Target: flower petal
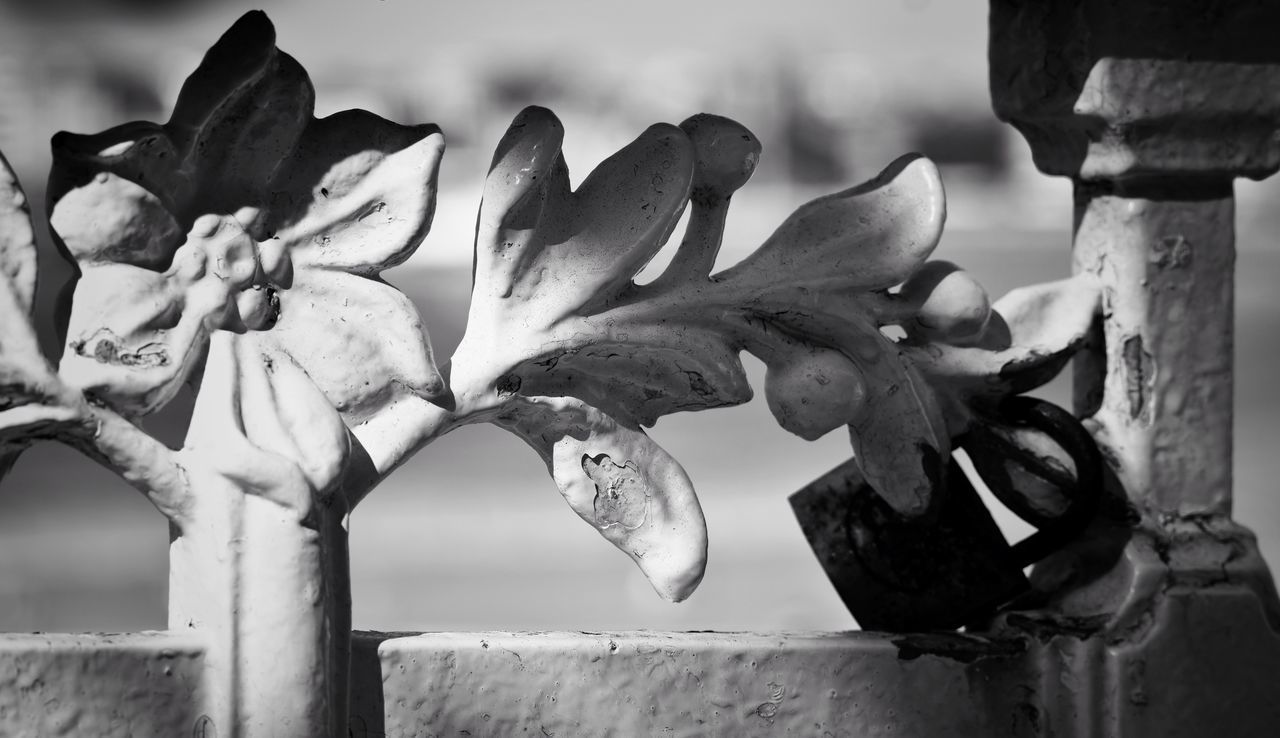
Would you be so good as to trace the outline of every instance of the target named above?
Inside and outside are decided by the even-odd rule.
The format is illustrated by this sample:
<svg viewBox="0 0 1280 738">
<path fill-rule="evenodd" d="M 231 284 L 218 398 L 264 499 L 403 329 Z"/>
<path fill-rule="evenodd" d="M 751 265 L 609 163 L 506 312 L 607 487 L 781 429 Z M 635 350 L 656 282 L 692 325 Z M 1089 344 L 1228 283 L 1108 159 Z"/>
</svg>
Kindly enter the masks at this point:
<svg viewBox="0 0 1280 738">
<path fill-rule="evenodd" d="M 864 291 L 885 289 L 903 281 L 922 264 L 939 242 L 945 215 L 945 198 L 937 168 L 931 161 L 918 155 L 907 155 L 890 164 L 878 177 L 856 187 L 809 202 L 790 216 L 758 250 L 730 269 L 715 277 L 746 294 L 793 288 L 796 284 L 819 285 Z"/>
<path fill-rule="evenodd" d="M 166 268 L 183 239 L 183 230 L 158 197 L 137 184 L 121 176 L 103 171 L 79 187 L 68 190 L 56 203 L 50 216 L 50 225 L 62 240 L 66 251 L 79 265 L 95 262 L 104 262 L 134 265 L 158 271 Z"/>
<path fill-rule="evenodd" d="M 183 203 L 179 216 L 189 219 L 208 212 L 232 213 L 244 206 L 260 206 L 266 196 L 265 187 L 296 146 L 314 111 L 314 90 L 304 69 L 291 57 L 275 48 L 275 30 L 263 12 L 253 11 L 242 16 L 207 52 L 202 63 L 185 82 L 166 130 L 178 144 L 183 159 L 171 165 L 195 173 L 196 189 L 191 202 Z"/>
<path fill-rule="evenodd" d="M 520 397 L 497 422 L 526 441 L 545 461 L 569 507 L 636 562 L 662 598 L 678 602 L 688 597 L 700 582 L 705 571 L 707 548 L 705 520 L 689 479 L 678 463 L 639 429 L 622 424 L 600 410 L 571 398 Z"/>
<path fill-rule="evenodd" d="M 104 172 L 123 178 L 150 192 L 174 218 L 187 209 L 194 192 L 196 172 L 178 167 L 179 161 L 184 155 L 184 150 L 165 127 L 151 122 L 132 122 L 96 134 L 86 135 L 61 132 L 52 137 L 51 146 L 53 157 L 46 200 L 51 214 L 56 214 L 66 194 L 87 185 Z M 116 214 L 121 219 L 138 217 L 133 215 Z"/>
<path fill-rule="evenodd" d="M 264 352 L 273 357 L 280 351 L 292 358 L 311 378 L 350 426 L 355 426 L 406 393 L 431 399 L 441 392 L 445 385 L 432 357 L 428 335 L 411 301 L 396 289 L 381 280 L 332 271 L 311 269 L 298 271 L 291 289 L 280 291 L 280 318 L 262 337 Z"/>
<path fill-rule="evenodd" d="M 272 182 L 267 218 L 260 228 L 260 241 L 278 237 L 290 251 L 295 264 L 325 267 L 371 275 L 406 260 L 416 249 L 428 231 L 435 208 L 438 169 L 445 141 L 435 125 L 401 126 L 364 111 L 351 110 L 313 122 L 300 141 L 289 168 Z"/>
<path fill-rule="evenodd" d="M 92 136 L 60 133 L 53 138 L 54 161 L 48 199 L 55 207 L 67 192 L 78 188 L 103 171 L 118 175 L 152 192 L 185 228 L 204 213 L 232 213 L 246 206 L 261 206 L 266 197 L 266 186 L 294 149 L 314 110 L 314 91 L 304 70 L 294 59 L 276 49 L 274 28 L 264 14 L 257 11 L 245 14 L 209 49 L 201 65 L 185 82 L 170 121 L 163 126 L 147 122 L 129 123 Z"/>
<path fill-rule="evenodd" d="M 245 87 L 261 79 L 275 56 L 275 29 L 263 11 L 251 11 L 242 15 L 206 52 L 199 66 L 187 77 L 181 89 L 170 121 L 175 127 L 186 130 L 195 130 L 209 118 L 211 112 L 224 105 Z"/>
</svg>

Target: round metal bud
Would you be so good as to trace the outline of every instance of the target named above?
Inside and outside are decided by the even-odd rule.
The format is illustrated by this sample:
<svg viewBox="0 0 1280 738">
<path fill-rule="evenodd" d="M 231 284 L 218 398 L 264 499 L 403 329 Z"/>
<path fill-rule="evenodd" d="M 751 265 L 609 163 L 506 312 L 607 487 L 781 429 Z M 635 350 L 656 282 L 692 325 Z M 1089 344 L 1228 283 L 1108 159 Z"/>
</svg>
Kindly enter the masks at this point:
<svg viewBox="0 0 1280 738">
<path fill-rule="evenodd" d="M 837 428 L 852 422 L 865 406 L 867 389 L 862 374 L 852 362 L 840 352 L 824 348 L 816 348 L 811 351 L 788 355 L 781 362 L 768 364 L 765 382 L 766 401 L 772 413 L 783 428 L 807 440 L 814 440 Z"/>
<path fill-rule="evenodd" d="M 991 312 L 990 301 L 983 287 L 969 274 L 953 263 L 945 261 L 930 261 L 904 283 L 899 296 L 918 308 L 914 319 L 908 327 L 909 333 L 919 337 L 951 343 L 966 343 L 978 339 L 987 325 Z"/>
<path fill-rule="evenodd" d="M 758 139 L 745 127 L 733 120 L 719 116 L 703 113 L 691 117 L 679 125 L 695 146 L 696 158 L 692 197 L 697 201 L 713 201 L 727 198 L 744 185 L 752 175 L 760 157 L 761 145 Z"/>
</svg>

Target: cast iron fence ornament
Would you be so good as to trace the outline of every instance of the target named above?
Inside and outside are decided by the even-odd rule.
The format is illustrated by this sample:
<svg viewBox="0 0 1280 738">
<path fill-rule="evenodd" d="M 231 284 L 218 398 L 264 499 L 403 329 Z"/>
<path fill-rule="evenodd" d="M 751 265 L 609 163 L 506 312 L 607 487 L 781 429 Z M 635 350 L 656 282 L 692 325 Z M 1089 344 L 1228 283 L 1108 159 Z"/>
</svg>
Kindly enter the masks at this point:
<svg viewBox="0 0 1280 738">
<path fill-rule="evenodd" d="M 731 197 L 750 178 L 761 151 L 755 136 L 734 121 L 710 115 L 650 127 L 570 190 L 559 119 L 540 107 L 520 112 L 499 144 L 484 189 L 474 249 L 474 282 L 466 333 L 450 362 L 436 364 L 424 322 L 407 299 L 378 276 L 411 256 L 431 225 L 444 138 L 435 126 L 401 126 L 360 110 L 314 119 L 312 86 L 298 62 L 277 49 L 267 17 L 255 11 L 232 26 L 187 81 L 167 124 L 132 123 L 91 136 L 56 135 L 48 201 L 50 225 L 79 274 L 65 318 L 65 346 L 56 368 L 40 354 L 30 318 L 36 276 L 34 242 L 21 190 L 6 166 L 0 186 L 0 471 L 30 442 L 51 438 L 83 450 L 144 492 L 171 525 L 170 629 L 192 629 L 207 638 L 208 722 L 233 735 L 338 735 L 345 730 L 350 621 L 346 524 L 359 500 L 412 453 L 461 424 L 490 421 L 521 437 L 543 459 L 570 508 L 638 564 L 660 595 L 676 602 L 689 596 L 703 576 L 707 546 L 704 518 L 687 474 L 643 429 L 666 414 L 740 404 L 753 396 L 738 356 L 744 349 L 765 361 L 767 404 L 783 428 L 810 440 L 847 425 L 857 472 L 892 516 L 928 521 L 946 494 L 954 439 L 986 438 L 967 447 L 983 477 L 1020 480 L 994 486 L 1041 524 L 1071 508 L 1072 484 L 1095 484 L 1078 453 L 1010 420 L 1008 401 L 1054 377 L 1094 324 L 1100 294 L 1091 275 L 1020 289 L 993 304 L 972 277 L 948 262 L 928 260 L 941 237 L 946 205 L 937 169 L 923 156 L 903 156 L 868 183 L 804 204 L 743 262 L 712 274 Z M 171 400 L 185 382 L 198 392 L 188 435 L 180 449 L 167 448 L 136 423 Z M 651 283 L 633 280 L 672 234 L 686 206 L 692 214 L 669 267 Z M 1014 475 L 1001 448 L 1023 448 L 1041 472 Z"/>
</svg>

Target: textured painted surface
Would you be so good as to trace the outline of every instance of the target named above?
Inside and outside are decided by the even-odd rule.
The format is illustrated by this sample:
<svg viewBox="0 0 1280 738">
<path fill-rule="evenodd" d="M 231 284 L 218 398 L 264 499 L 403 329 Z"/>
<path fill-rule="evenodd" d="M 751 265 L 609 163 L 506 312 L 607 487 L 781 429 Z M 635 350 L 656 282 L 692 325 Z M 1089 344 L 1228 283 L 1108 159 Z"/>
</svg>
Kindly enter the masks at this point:
<svg viewBox="0 0 1280 738">
<path fill-rule="evenodd" d="M 1107 1 L 1020 3 L 992 0 L 990 81 L 995 112 L 1025 134 L 1041 171 L 1076 178 L 1074 269 L 1097 278 L 1103 289 L 1103 327 L 1077 367 L 1076 411 L 1092 418 L 1128 496 L 1164 513 L 1230 513 L 1234 227 L 1233 176 L 1263 177 L 1280 167 L 1280 54 L 1267 30 L 1280 22 L 1280 9 L 1269 3 L 1119 2 Z"/>
<path fill-rule="evenodd" d="M 1231 736 L 1270 738 L 1280 716 L 1280 635 L 1268 621 L 1253 590 L 1224 581 L 1188 581 L 1165 592 L 1150 619 L 1132 624 L 1121 637 L 1098 630 L 1097 621 L 1057 619 L 1050 613 L 1005 616 L 999 639 L 958 635 L 649 633 L 530 633 L 354 634 L 350 735 L 356 738 L 387 736 L 765 735 L 970 737 L 1119 736 L 1195 738 L 1213 726 L 1228 726 Z M 216 714 L 202 685 L 204 644 L 191 632 L 5 636 L 0 644 L 0 736 L 211 736 L 236 734 Z M 311 735 L 280 723 L 270 728 L 273 735 Z"/>
<path fill-rule="evenodd" d="M 1231 521 L 1234 218 L 1233 177 L 1266 177 L 1280 165 L 1280 55 L 1270 31 L 1280 23 L 1280 7 L 1273 3 L 1096 1 L 1029 3 L 992 0 L 991 87 L 996 112 L 1025 135 L 1041 171 L 1075 179 L 1074 269 L 1097 279 L 1102 288 L 1102 319 L 1076 367 L 1076 408 L 1091 426 L 1117 477 L 1090 536 L 1072 551 L 1037 568 L 1032 578 L 1047 596 L 1040 611 L 1007 615 L 1001 623 L 1037 635 L 1045 734 L 1128 736 L 1276 735 L 1280 707 L 1280 600 L 1252 533 Z"/>
<path fill-rule="evenodd" d="M 1077 374 L 1077 409 L 1094 420 L 1098 441 L 1108 451 L 1129 496 L 1157 509 L 1185 514 L 1230 513 L 1231 490 L 1234 226 L 1234 201 L 1226 185 L 1217 193 L 1149 196 L 1117 192 L 1093 193 L 1083 186 L 1078 193 L 1074 264 L 1077 271 L 1093 275 L 1103 287 L 1103 335 L 1092 362 L 1079 364 Z"/>
<path fill-rule="evenodd" d="M 1028 652 L 1029 667 L 1039 674 L 1038 682 L 1027 692 L 1027 710 L 1037 736 L 1114 736 L 1118 738 L 1194 738 L 1221 733 L 1244 738 L 1270 738 L 1280 720 L 1280 681 L 1274 677 L 1280 667 L 1280 633 L 1266 617 L 1255 589 L 1220 579 L 1216 584 L 1172 587 L 1163 592 L 1144 617 L 1115 630 L 1096 619 L 1066 619 L 1044 611 L 1030 616 L 1010 615 L 1005 622 L 1032 639 Z"/>
<path fill-rule="evenodd" d="M 8 634 L 0 636 L 0 735 L 21 738 L 79 736 L 98 738 L 213 738 L 228 726 L 214 724 L 207 715 L 202 683 L 204 643 L 192 633 L 144 632 L 118 635 Z"/>
<path fill-rule="evenodd" d="M 1205 735 L 1209 726 L 1220 726 L 1235 738 L 1268 738 L 1276 734 L 1280 716 L 1280 634 L 1269 625 L 1255 593 L 1243 587 L 1221 587 L 1209 589 L 1180 588 L 1171 590 L 1154 612 L 1154 624 L 1135 641 L 1110 646 L 1103 676 L 1115 710 L 1108 717 L 1108 732 L 1113 735 L 1188 738 Z"/>
<path fill-rule="evenodd" d="M 537 634 L 482 633 L 399 636 L 361 632 L 355 636 L 352 736 L 671 736 L 957 736 L 1025 735 L 1022 703 L 1037 681 L 1024 668 L 1023 646 L 1020 642 L 998 643 L 957 635 L 895 637 L 858 633 L 810 635 L 697 633 Z"/>
<path fill-rule="evenodd" d="M 1093 579 L 1091 596 L 1065 592 L 1066 598 L 1102 600 L 1105 590 L 1132 603 L 1128 591 L 1147 588 L 1138 581 L 1119 587 L 1103 584 L 1118 572 L 1138 570 L 1124 565 L 1119 549 L 1137 514 L 1149 516 L 1144 525 L 1166 544 L 1178 536 L 1177 527 L 1206 515 L 1229 516 L 1231 496 L 1234 222 L 1233 176 L 1265 177 L 1276 169 L 1280 103 L 1273 80 L 1280 69 L 1280 53 L 1265 30 L 1280 21 L 1280 9 L 1267 3 L 1109 2 L 1102 0 L 1032 4 L 992 1 L 991 88 L 996 112 L 1024 132 L 1042 170 L 1076 179 L 1074 269 L 1097 279 L 1103 290 L 1103 318 L 1076 368 L 1076 410 L 1091 423 L 1117 477 L 1116 503 L 1092 554 L 1082 553 L 1077 583 Z M 1170 562 L 1166 576 L 1196 561 Z"/>
</svg>

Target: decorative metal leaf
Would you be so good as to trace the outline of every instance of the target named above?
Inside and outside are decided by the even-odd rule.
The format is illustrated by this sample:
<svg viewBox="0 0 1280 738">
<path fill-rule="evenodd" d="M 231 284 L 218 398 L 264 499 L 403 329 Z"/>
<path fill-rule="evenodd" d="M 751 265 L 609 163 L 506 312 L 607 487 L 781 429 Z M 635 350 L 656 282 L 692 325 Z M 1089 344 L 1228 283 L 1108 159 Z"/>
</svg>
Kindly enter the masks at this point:
<svg viewBox="0 0 1280 738">
<path fill-rule="evenodd" d="M 478 220 L 473 297 L 466 335 L 452 361 L 455 388 L 464 403 L 487 391 L 514 408 L 534 397 L 580 402 L 599 418 L 588 427 L 623 428 L 630 434 L 672 412 L 737 404 L 752 397 L 738 354 L 748 349 L 771 367 L 766 390 L 783 426 L 809 439 L 849 424 L 856 454 L 871 483 L 895 508 L 913 515 L 925 511 L 950 448 L 945 421 L 929 387 L 881 332 L 878 322 L 896 314 L 897 303 L 883 291 L 916 271 L 937 243 L 944 214 L 941 186 L 934 166 L 920 157 L 904 157 L 870 183 L 802 206 L 756 253 L 725 273 L 708 276 L 720 245 L 729 199 L 753 171 L 760 150 L 754 136 L 733 121 L 701 114 L 676 127 L 655 125 L 592 172 L 577 191 L 570 191 L 561 123 L 547 110 L 531 107 L 516 118 L 495 154 Z M 504 414 L 502 424 L 543 449 L 558 483 L 580 515 L 591 522 L 599 474 L 614 469 L 616 480 L 642 479 L 652 498 L 670 502 L 687 494 L 682 472 L 673 490 L 656 483 L 674 463 L 664 454 L 638 453 L 610 466 L 578 441 L 563 457 L 545 451 L 557 441 L 538 438 L 544 414 Z M 690 225 L 669 269 L 651 284 L 638 285 L 632 280 L 662 245 L 691 201 Z M 661 538 L 675 560 L 688 561 L 687 552 L 675 538 Z M 705 536 L 700 516 L 686 515 L 697 524 L 696 541 Z"/>
<path fill-rule="evenodd" d="M 736 352 L 713 317 L 680 316 L 680 320 L 649 320 L 629 309 L 628 300 L 641 297 L 630 280 L 665 243 L 689 199 L 696 152 L 686 133 L 673 126 L 655 126 L 597 168 L 576 192 L 569 191 L 567 168 L 559 151 L 564 131 L 551 112 L 531 107 L 518 115 L 498 149 L 481 204 L 476 249 L 476 274 L 466 338 L 453 363 L 497 366 L 510 356 L 524 360 L 508 365 L 504 381 L 518 381 L 525 395 L 573 394 L 614 408 L 637 423 L 649 424 L 672 411 L 739 404 L 752 396 Z"/>
</svg>

